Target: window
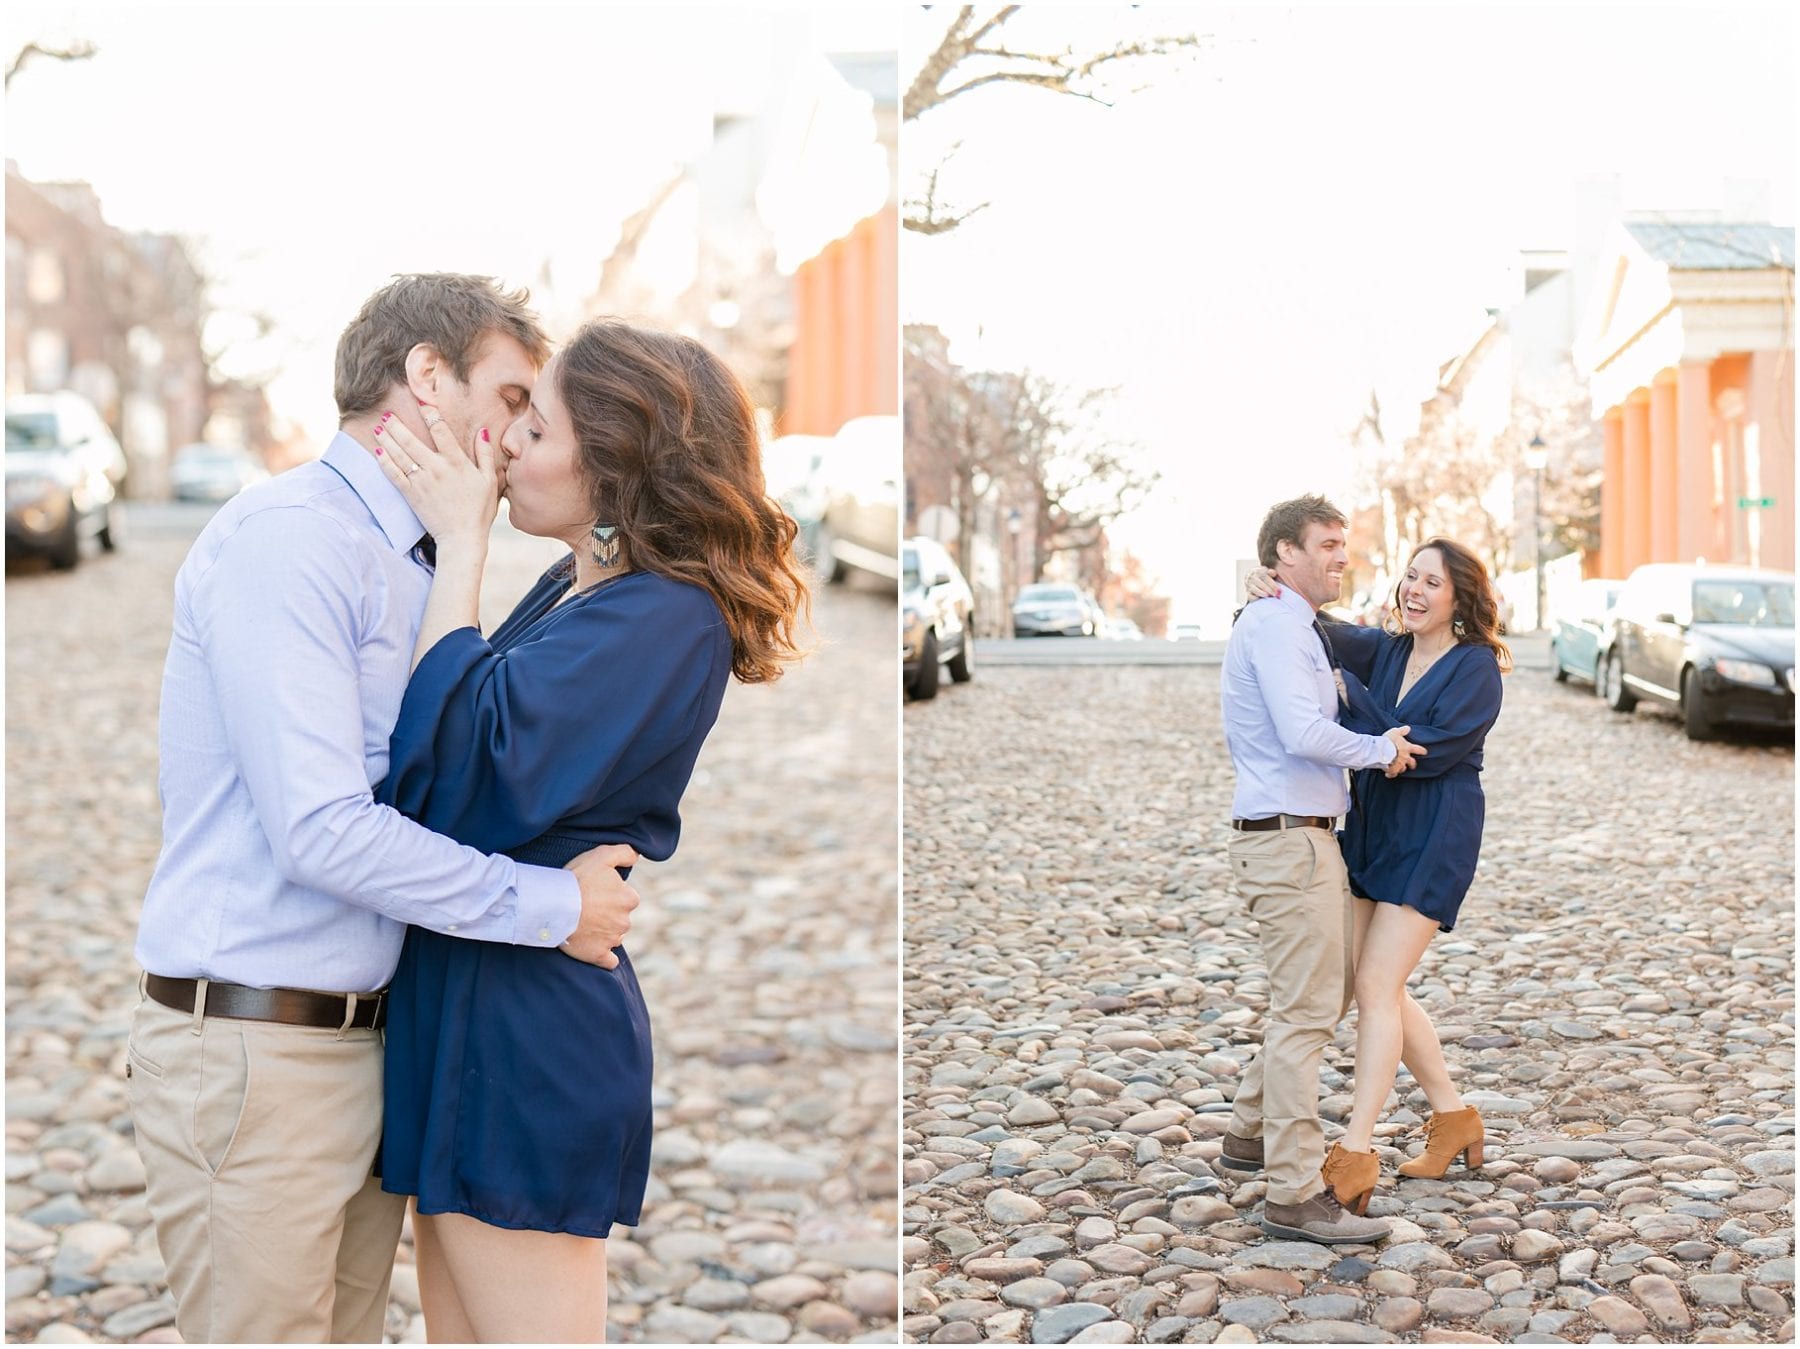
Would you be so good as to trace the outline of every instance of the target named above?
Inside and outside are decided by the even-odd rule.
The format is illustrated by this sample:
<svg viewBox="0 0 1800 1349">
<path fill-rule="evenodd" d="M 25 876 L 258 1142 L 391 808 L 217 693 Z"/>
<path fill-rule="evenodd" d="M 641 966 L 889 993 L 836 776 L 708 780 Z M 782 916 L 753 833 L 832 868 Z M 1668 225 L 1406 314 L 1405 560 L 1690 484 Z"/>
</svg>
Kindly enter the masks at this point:
<svg viewBox="0 0 1800 1349">
<path fill-rule="evenodd" d="M 66 290 L 65 275 L 61 259 L 49 249 L 39 248 L 31 253 L 27 277 L 27 293 L 30 300 L 38 304 L 55 303 L 63 298 Z"/>
</svg>

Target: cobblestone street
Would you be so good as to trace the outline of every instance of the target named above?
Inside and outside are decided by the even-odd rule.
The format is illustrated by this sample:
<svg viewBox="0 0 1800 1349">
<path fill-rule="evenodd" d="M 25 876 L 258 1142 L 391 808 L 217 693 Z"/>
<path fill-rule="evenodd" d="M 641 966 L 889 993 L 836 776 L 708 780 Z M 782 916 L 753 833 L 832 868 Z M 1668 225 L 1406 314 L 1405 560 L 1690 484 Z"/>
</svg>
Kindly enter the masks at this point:
<svg viewBox="0 0 1800 1349">
<path fill-rule="evenodd" d="M 633 878 L 644 897 L 629 943 L 656 1029 L 657 1137 L 643 1226 L 613 1232 L 610 1340 L 647 1342 L 895 1340 L 899 1285 L 895 1275 L 895 618 L 890 589 L 850 585 L 820 595 L 815 618 L 823 650 L 772 688 L 732 687 L 685 802 L 682 849 L 667 866 L 644 865 Z M 176 1340 L 125 1107 L 125 1037 L 137 990 L 132 948 L 140 900 L 159 845 L 156 712 L 175 574 L 196 526 L 146 511 L 118 554 L 87 559 L 74 574 L 10 573 L 7 582 L 7 1338 L 51 1342 Z M 491 628 L 560 548 L 501 529 L 494 550 L 484 614 Z M 423 1340 L 410 1240 L 401 1245 L 387 1327 L 395 1340 Z"/>
<path fill-rule="evenodd" d="M 1487 745 L 1487 845 L 1456 931 L 1434 939 L 1410 988 L 1435 1020 L 1459 1086 L 1488 1121 L 1487 1167 L 1433 1181 L 1397 1179 L 1394 1164 L 1419 1150 L 1424 1101 L 1404 1073 L 1376 1139 L 1384 1179 L 1368 1212 L 1395 1222 L 1381 1246 L 1328 1247 L 1267 1239 L 1256 1224 L 1263 1182 L 1214 1169 L 1237 1081 L 1262 1033 L 1268 986 L 1255 933 L 1226 871 L 1232 773 L 1220 725 L 1218 668 L 1004 668 L 988 665 L 972 684 L 906 710 L 903 1207 L 904 1334 L 928 1342 L 1792 1342 L 1794 757 L 1776 738 L 1690 744 L 1672 716 L 1612 714 L 1589 693 L 1527 668 L 1508 677 L 1505 710 Z M 1354 1012 L 1327 1053 L 1321 1107 L 1330 1140 L 1350 1108 Z"/>
</svg>

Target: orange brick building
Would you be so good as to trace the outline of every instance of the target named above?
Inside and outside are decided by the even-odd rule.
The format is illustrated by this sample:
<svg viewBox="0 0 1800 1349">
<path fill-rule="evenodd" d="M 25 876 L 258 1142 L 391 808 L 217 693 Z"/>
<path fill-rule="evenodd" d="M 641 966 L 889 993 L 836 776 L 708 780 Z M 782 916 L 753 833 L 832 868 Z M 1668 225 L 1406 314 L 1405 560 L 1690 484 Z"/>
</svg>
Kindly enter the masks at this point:
<svg viewBox="0 0 1800 1349">
<path fill-rule="evenodd" d="M 1593 406 L 1605 434 L 1599 572 L 1619 578 L 1646 562 L 1704 560 L 1788 569 L 1794 566 L 1794 444 L 1793 229 L 1766 224 L 1628 220 L 1616 230 L 1597 276 L 1595 301 L 1576 354 L 1589 375 Z"/>
</svg>

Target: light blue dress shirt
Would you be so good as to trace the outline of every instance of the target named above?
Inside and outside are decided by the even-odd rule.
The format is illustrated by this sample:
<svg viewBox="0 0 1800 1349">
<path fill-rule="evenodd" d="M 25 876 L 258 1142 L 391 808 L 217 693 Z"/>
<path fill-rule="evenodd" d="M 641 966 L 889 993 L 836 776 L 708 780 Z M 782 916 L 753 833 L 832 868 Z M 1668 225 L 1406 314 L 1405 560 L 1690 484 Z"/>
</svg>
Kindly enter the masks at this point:
<svg viewBox="0 0 1800 1349">
<path fill-rule="evenodd" d="M 1344 770 L 1387 765 L 1397 752 L 1388 737 L 1357 734 L 1337 724 L 1337 687 L 1328 658 L 1313 625 L 1316 611 L 1290 586 L 1283 586 L 1280 596 L 1248 603 L 1233 628 L 1227 646 L 1222 675 L 1222 706 L 1227 742 L 1236 772 L 1233 817 L 1265 818 L 1281 813 L 1336 817 L 1346 814 L 1350 799 Z"/>
<path fill-rule="evenodd" d="M 581 906 L 574 874 L 488 855 L 434 833 L 372 799 L 371 788 L 387 774 L 390 735 L 400 708 L 431 575 L 410 553 L 423 532 L 418 518 L 367 450 L 340 433 L 321 458 L 244 492 L 220 509 L 198 538 L 177 576 L 173 632 L 162 688 L 160 731 L 163 847 L 144 902 L 135 955 L 144 970 L 168 977 L 207 978 L 253 986 L 371 992 L 388 984 L 409 923 L 465 938 L 533 946 L 556 946 L 574 930 Z"/>
</svg>

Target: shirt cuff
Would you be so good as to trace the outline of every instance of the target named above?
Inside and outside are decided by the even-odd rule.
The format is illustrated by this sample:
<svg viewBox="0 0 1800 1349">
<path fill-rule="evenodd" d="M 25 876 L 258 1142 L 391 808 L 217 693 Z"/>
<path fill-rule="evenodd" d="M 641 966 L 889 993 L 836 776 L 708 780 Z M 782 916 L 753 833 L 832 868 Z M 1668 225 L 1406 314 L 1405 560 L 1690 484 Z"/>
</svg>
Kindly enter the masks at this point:
<svg viewBox="0 0 1800 1349">
<path fill-rule="evenodd" d="M 512 944 L 541 947 L 559 947 L 577 928 L 581 911 L 581 894 L 578 880 L 571 871 L 521 864 L 517 868 L 516 886 L 518 899 Z"/>
<path fill-rule="evenodd" d="M 1377 766 L 1386 766 L 1392 763 L 1397 756 L 1398 750 L 1394 742 L 1385 734 L 1380 736 L 1370 737 L 1376 742 L 1377 756 Z"/>
</svg>

